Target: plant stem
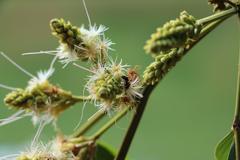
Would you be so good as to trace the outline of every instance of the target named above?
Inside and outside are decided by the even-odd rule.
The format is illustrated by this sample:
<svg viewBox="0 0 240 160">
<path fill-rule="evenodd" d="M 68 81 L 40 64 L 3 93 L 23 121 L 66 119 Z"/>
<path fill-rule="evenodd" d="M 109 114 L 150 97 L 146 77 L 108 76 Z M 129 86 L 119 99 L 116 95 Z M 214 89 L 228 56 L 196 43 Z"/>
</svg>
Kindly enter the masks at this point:
<svg viewBox="0 0 240 160">
<path fill-rule="evenodd" d="M 154 89 L 157 85 L 156 83 L 155 85 L 146 87 L 143 92 L 143 97 L 137 107 L 137 109 L 126 134 L 120 149 L 116 158 L 114 159 L 117 160 L 124 160 L 127 154 L 137 129 L 143 114 L 146 107 L 147 102 L 150 95 Z M 189 48 L 185 49 L 184 54 L 185 54 L 189 51 L 201 40 L 208 34 L 213 30 L 222 22 L 226 19 L 232 15 L 228 15 L 228 16 L 216 21 L 211 23 L 208 25 L 201 31 L 200 36 L 198 40 L 192 43 L 192 44 Z"/>
<path fill-rule="evenodd" d="M 236 160 L 240 160 L 240 62 L 238 65 L 238 74 L 237 91 L 235 112 L 234 119 L 233 127 L 234 135 L 235 146 Z"/>
<path fill-rule="evenodd" d="M 79 128 L 71 137 L 75 137 L 73 138 L 79 137 L 86 133 L 88 130 L 92 128 L 95 123 L 96 123 L 104 117 L 105 113 L 101 111 L 100 111 L 96 113 L 95 116 L 90 119 Z"/>
<path fill-rule="evenodd" d="M 237 88 L 236 98 L 236 102 L 235 111 L 233 127 L 234 137 L 235 146 L 236 160 L 240 160 L 240 47 L 239 50 L 239 54 L 238 71 Z M 239 22 L 240 24 L 240 13 L 238 16 Z M 239 4 L 240 2 L 240 0 L 239 0 Z"/>
<path fill-rule="evenodd" d="M 77 102 L 81 102 L 91 100 L 91 97 L 89 96 L 75 96 L 75 95 L 71 97 Z"/>
<path fill-rule="evenodd" d="M 125 108 L 121 111 L 109 121 L 102 127 L 92 136 L 88 139 L 97 140 L 102 135 L 110 128 L 119 120 L 124 116 L 125 116 L 130 109 L 130 107 L 127 107 Z"/>
<path fill-rule="evenodd" d="M 223 11 L 220 12 L 204 18 L 197 20 L 197 23 L 203 25 L 205 25 L 215 21 L 219 19 L 221 19 L 225 17 L 230 15 L 235 14 L 238 12 L 238 7 L 231 7 L 230 9 Z"/>
</svg>

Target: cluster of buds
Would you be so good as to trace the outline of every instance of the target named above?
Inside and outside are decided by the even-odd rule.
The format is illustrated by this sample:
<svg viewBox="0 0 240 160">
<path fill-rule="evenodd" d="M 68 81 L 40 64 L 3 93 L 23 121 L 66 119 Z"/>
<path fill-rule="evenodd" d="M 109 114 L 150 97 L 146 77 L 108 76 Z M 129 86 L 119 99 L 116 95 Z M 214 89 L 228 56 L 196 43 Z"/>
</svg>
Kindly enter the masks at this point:
<svg viewBox="0 0 240 160">
<path fill-rule="evenodd" d="M 42 127 L 49 123 L 52 122 L 58 118 L 59 114 L 67 109 L 71 106 L 78 102 L 85 101 L 84 97 L 76 96 L 72 95 L 72 93 L 64 90 L 59 87 L 52 84 L 48 80 L 54 72 L 53 67 L 46 71 L 41 71 L 37 73 L 37 76 L 35 76 L 30 73 L 16 63 L 1 51 L 0 54 L 13 64 L 19 69 L 31 77 L 26 88 L 25 89 L 13 88 L 8 88 L 12 91 L 8 94 L 7 94 L 4 100 L 5 104 L 11 108 L 17 109 L 18 111 L 10 117 L 0 120 L 0 126 L 2 126 L 12 122 L 18 120 L 27 116 L 32 116 L 33 124 L 39 124 L 39 133 Z"/>
<path fill-rule="evenodd" d="M 163 54 L 170 51 L 170 50 L 174 48 L 178 48 L 186 46 L 190 41 L 194 41 L 195 38 L 197 38 L 200 31 L 201 26 L 199 25 L 194 17 L 190 15 L 185 11 L 184 11 L 180 13 L 180 17 L 175 20 L 172 20 L 163 25 L 163 27 L 158 28 L 156 33 L 152 34 L 150 39 L 146 42 L 146 44 L 144 48 L 146 52 L 150 54 L 154 57 L 159 54 Z"/>
<path fill-rule="evenodd" d="M 112 48 L 110 47 L 113 43 L 108 39 L 106 39 L 104 33 L 107 29 L 105 26 L 101 25 L 99 27 L 95 26 L 97 25 L 91 26 L 87 30 L 83 25 L 81 28 L 74 26 L 69 22 L 64 21 L 66 20 L 60 19 L 53 19 L 50 23 L 51 31 L 52 29 L 52 34 L 55 36 L 59 39 L 60 47 L 59 45 L 57 56 L 63 64 L 67 64 L 70 62 L 78 60 L 86 61 L 90 61 L 96 64 L 96 63 L 100 62 L 102 63 L 106 60 L 108 52 L 108 50 Z"/>
<path fill-rule="evenodd" d="M 159 81 L 175 66 L 178 61 L 180 61 L 184 54 L 184 49 L 182 48 L 178 48 L 180 49 L 174 49 L 170 51 L 171 52 L 165 54 L 161 54 L 155 57 L 155 61 L 148 66 L 144 72 L 143 79 L 143 83 L 147 85 L 153 85 L 157 83 Z"/>
<path fill-rule="evenodd" d="M 156 33 L 152 34 L 151 38 L 147 41 L 144 48 L 146 52 L 152 55 L 156 60 L 148 66 L 144 72 L 143 79 L 143 85 L 154 85 L 163 78 L 170 69 L 174 67 L 177 62 L 181 59 L 184 54 L 185 49 L 189 48 L 192 43 L 198 39 L 203 26 L 191 15 L 184 11 L 180 13 L 180 17 L 174 20 L 172 20 L 163 25 L 163 27 L 158 28 Z"/>
<path fill-rule="evenodd" d="M 91 75 L 87 84 L 87 89 L 91 96 L 93 101 L 99 106 L 101 110 L 105 111 L 109 111 L 117 109 L 117 110 L 122 108 L 122 106 L 135 106 L 137 102 L 137 99 L 142 97 L 141 90 L 141 84 L 140 79 L 135 70 L 130 68 L 129 69 L 127 65 L 121 65 L 121 63 L 117 64 L 115 63 L 111 63 L 103 66 L 99 65 L 99 67 L 94 71 L 92 72 L 95 74 Z"/>
<path fill-rule="evenodd" d="M 56 117 L 63 111 L 74 104 L 80 100 L 76 99 L 71 93 L 51 84 L 47 79 L 48 78 L 44 76 L 42 80 L 39 75 L 46 75 L 46 73 L 39 72 L 38 77 L 33 78 L 29 82 L 29 84 L 26 89 L 19 89 L 15 90 L 10 93 L 5 97 L 4 102 L 9 106 L 18 110 L 24 110 L 27 112 L 34 112 L 34 114 L 39 115 L 43 113 L 47 113 L 54 117 Z"/>
<path fill-rule="evenodd" d="M 141 84 L 140 79 L 135 70 L 130 68 L 126 65 L 117 64 L 113 62 L 109 63 L 110 57 L 109 59 L 108 51 L 113 43 L 110 40 L 106 39 L 104 33 L 108 29 L 101 24 L 98 28 L 96 25 L 92 26 L 90 25 L 88 30 L 83 26 L 79 28 L 66 21 L 62 19 L 53 19 L 50 23 L 52 34 L 58 38 L 60 43 L 60 47 L 58 49 L 57 57 L 62 63 L 67 64 L 70 62 L 78 60 L 85 61 L 89 61 L 93 63 L 93 67 L 89 69 L 84 68 L 94 74 L 90 76 L 90 78 L 86 85 L 88 91 L 91 98 L 94 102 L 103 112 L 121 108 L 123 106 L 132 106 L 136 105 L 136 99 L 142 97 L 141 92 Z M 80 65 L 74 64 L 78 66 Z"/>
</svg>

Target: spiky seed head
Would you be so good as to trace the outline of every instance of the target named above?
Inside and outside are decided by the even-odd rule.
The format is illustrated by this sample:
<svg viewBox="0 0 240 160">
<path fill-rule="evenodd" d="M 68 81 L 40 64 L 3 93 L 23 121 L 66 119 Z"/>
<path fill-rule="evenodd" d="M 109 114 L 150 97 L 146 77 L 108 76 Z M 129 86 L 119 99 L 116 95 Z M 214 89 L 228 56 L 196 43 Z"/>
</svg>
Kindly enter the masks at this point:
<svg viewBox="0 0 240 160">
<path fill-rule="evenodd" d="M 83 26 L 80 28 L 74 26 L 69 22 L 64 21 L 66 20 L 60 19 L 53 19 L 50 23 L 51 31 L 52 29 L 52 34 L 58 38 L 60 43 L 60 47 L 58 48 L 58 52 L 59 51 L 57 55 L 61 62 L 65 64 L 69 63 L 70 62 L 78 60 L 87 61 L 87 60 L 92 62 L 96 64 L 100 62 L 105 63 L 105 61 L 108 55 L 108 50 L 111 50 L 111 45 L 113 44 L 109 39 L 105 38 L 104 32 L 108 29 L 105 26 L 101 25 L 99 27 L 95 26 L 97 25 L 91 26 L 87 29 Z"/>
<path fill-rule="evenodd" d="M 87 84 L 87 88 L 92 98 L 96 103 L 99 108 L 105 110 L 103 111 L 108 111 L 118 109 L 127 106 L 131 105 L 136 104 L 137 100 L 137 99 L 142 97 L 141 93 L 141 89 L 142 85 L 136 71 L 133 75 L 133 70 L 128 68 L 127 65 L 121 65 L 121 63 L 117 64 L 116 63 L 112 63 L 101 67 L 96 70 L 94 75 L 91 76 Z"/>
<path fill-rule="evenodd" d="M 184 49 L 180 48 L 181 49 L 174 49 L 167 53 L 163 54 L 161 54 L 155 57 L 155 61 L 153 62 L 148 66 L 144 72 L 143 79 L 143 83 L 146 85 L 153 85 L 155 84 L 163 78 L 169 70 L 175 66 L 177 62 L 181 59 L 184 54 Z"/>
<path fill-rule="evenodd" d="M 91 77 L 88 83 L 88 89 L 91 95 L 97 100 L 109 100 L 111 101 L 115 99 L 117 95 L 121 94 L 121 93 L 123 90 L 123 85 L 122 80 L 120 75 L 124 74 L 122 68 L 118 68 L 117 66 L 113 65 L 110 69 L 110 66 L 109 68 L 103 67 L 105 68 L 100 68 L 99 71 L 97 71 L 96 75 L 93 75 L 93 77 Z M 117 67 L 118 69 L 116 70 Z"/>
<path fill-rule="evenodd" d="M 77 102 L 73 97 L 71 93 L 51 84 L 47 81 L 45 82 L 36 86 L 37 87 L 30 89 L 32 90 L 26 89 L 25 90 L 21 89 L 17 90 L 10 93 L 5 97 L 4 102 L 9 106 L 20 110 L 33 111 L 37 113 L 49 112 L 52 116 L 56 117 L 57 116 L 63 111 L 69 107 Z"/>
<path fill-rule="evenodd" d="M 52 31 L 52 34 L 58 38 L 60 43 L 68 45 L 68 47 L 72 49 L 73 50 L 75 48 L 74 45 L 77 45 L 81 43 L 82 42 L 81 38 L 80 34 L 81 35 L 78 27 L 72 25 L 69 21 L 67 23 L 64 19 L 60 18 L 62 19 L 52 19 L 50 22 L 50 27 Z"/>
<path fill-rule="evenodd" d="M 152 34 L 150 39 L 146 42 L 146 44 L 144 48 L 146 52 L 150 54 L 154 57 L 160 54 L 168 53 L 171 49 L 176 48 L 182 47 L 188 44 L 188 42 L 197 38 L 200 30 L 200 27 L 195 18 L 187 13 L 188 12 L 184 11 L 180 13 L 180 17 L 175 20 L 172 20 L 164 24 L 163 27 L 158 28 L 156 33 Z"/>
</svg>

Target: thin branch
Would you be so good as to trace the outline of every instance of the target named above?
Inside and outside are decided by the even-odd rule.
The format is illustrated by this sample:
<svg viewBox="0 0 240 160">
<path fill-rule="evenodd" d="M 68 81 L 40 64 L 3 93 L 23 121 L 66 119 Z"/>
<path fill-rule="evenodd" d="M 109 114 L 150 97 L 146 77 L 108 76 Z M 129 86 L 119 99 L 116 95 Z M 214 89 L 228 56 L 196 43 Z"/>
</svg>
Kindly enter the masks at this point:
<svg viewBox="0 0 240 160">
<path fill-rule="evenodd" d="M 219 19 L 222 19 L 223 17 L 227 17 L 231 15 L 236 14 L 238 12 L 238 8 L 236 7 L 231 7 L 231 8 L 224 11 L 222 11 L 220 12 L 207 17 L 197 20 L 198 23 L 204 25 L 208 24 L 215 21 Z"/>
<path fill-rule="evenodd" d="M 127 114 L 130 109 L 130 107 L 127 107 L 125 108 L 121 111 L 109 121 L 102 127 L 92 136 L 88 139 L 96 140 L 100 138 L 105 132 L 115 124 L 117 124 L 115 123 L 121 119 L 121 118 Z"/>
<path fill-rule="evenodd" d="M 91 129 L 94 125 L 95 124 L 101 120 L 105 115 L 105 113 L 103 112 L 97 112 L 94 117 L 90 119 L 85 123 L 70 137 L 75 138 L 76 138 L 81 136 L 86 133 L 89 129 Z"/>
<path fill-rule="evenodd" d="M 80 102 L 87 101 L 91 100 L 91 97 L 89 96 L 78 96 L 75 95 L 71 97 L 77 102 Z"/>
<path fill-rule="evenodd" d="M 239 60 L 238 69 L 237 91 L 235 112 L 234 119 L 233 127 L 235 143 L 236 156 L 236 160 L 240 160 L 240 62 Z"/>
<path fill-rule="evenodd" d="M 240 160 L 240 47 L 239 50 L 239 55 L 238 70 L 238 74 L 237 87 L 236 98 L 236 102 L 234 118 L 233 128 L 234 134 L 235 150 L 236 156 L 236 160 Z M 238 16 L 239 22 L 240 24 L 240 13 Z M 240 2 L 240 0 L 239 0 L 239 4 Z"/>
</svg>

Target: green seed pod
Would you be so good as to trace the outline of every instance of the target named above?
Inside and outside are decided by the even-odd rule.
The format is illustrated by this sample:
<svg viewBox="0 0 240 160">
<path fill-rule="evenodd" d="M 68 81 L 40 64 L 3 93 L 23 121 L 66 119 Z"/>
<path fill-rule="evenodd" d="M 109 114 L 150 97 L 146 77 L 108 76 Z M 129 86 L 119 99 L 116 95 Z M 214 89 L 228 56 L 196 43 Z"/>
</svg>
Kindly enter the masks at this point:
<svg viewBox="0 0 240 160">
<path fill-rule="evenodd" d="M 5 103 L 9 106 L 18 109 L 20 109 L 28 111 L 34 111 L 38 113 L 41 113 L 46 111 L 50 111 L 51 115 L 56 116 L 63 111 L 69 107 L 77 102 L 77 100 L 73 97 L 71 93 L 63 90 L 51 84 L 47 81 L 46 82 L 38 85 L 30 90 L 28 89 L 23 90 L 21 89 L 14 91 L 13 91 L 7 95 L 6 96 L 4 100 Z"/>
<path fill-rule="evenodd" d="M 195 18 L 187 13 L 188 12 L 184 11 L 180 13 L 180 17 L 175 20 L 172 20 L 163 25 L 163 27 L 158 28 L 156 33 L 155 33 L 151 35 L 151 39 L 147 41 L 145 46 L 144 48 L 146 52 L 153 55 L 154 57 L 159 54 L 163 54 L 170 51 L 171 49 L 185 46 L 190 40 L 194 40 L 198 36 L 200 29 L 199 25 L 197 23 Z"/>
<path fill-rule="evenodd" d="M 6 104 L 12 107 L 20 109 L 29 109 L 28 106 L 32 104 L 29 100 L 33 97 L 24 90 L 20 89 L 19 89 L 15 91 L 10 92 L 12 93 L 7 94 L 4 100 L 5 104 Z"/>
<path fill-rule="evenodd" d="M 81 36 L 82 36 L 80 30 L 77 26 L 73 26 L 69 21 L 67 22 L 63 19 L 54 19 L 50 21 L 50 27 L 52 31 L 52 35 L 53 35 L 59 39 L 60 47 L 58 48 L 59 52 L 58 57 L 59 55 L 59 59 L 61 59 L 63 63 L 67 63 L 71 61 L 81 59 L 79 60 L 85 61 L 89 59 L 89 55 L 88 55 L 86 46 L 85 46 Z"/>
<path fill-rule="evenodd" d="M 50 27 L 52 31 L 52 34 L 58 38 L 60 42 L 60 43 L 68 45 L 69 48 L 74 49 L 75 47 L 75 45 L 79 45 L 82 41 L 81 39 L 81 35 L 78 27 L 74 26 L 69 22 L 67 22 L 63 19 L 54 19 L 50 21 Z"/>
<path fill-rule="evenodd" d="M 184 49 L 174 49 L 169 52 L 164 54 L 161 54 L 155 57 L 155 61 L 148 66 L 144 72 L 143 79 L 143 83 L 146 85 L 153 85 L 155 84 L 163 78 L 166 74 L 166 73 L 170 71 L 170 69 L 174 67 L 178 61 L 182 58 Z"/>
<path fill-rule="evenodd" d="M 96 64 L 99 62 L 105 63 L 109 48 L 110 50 L 111 48 L 112 43 L 113 44 L 109 39 L 105 38 L 104 33 L 107 29 L 105 26 L 101 25 L 99 27 L 95 26 L 97 25 L 91 26 L 87 29 L 83 26 L 80 28 L 74 26 L 69 22 L 67 22 L 62 19 L 54 19 L 50 21 L 50 27 L 52 31 L 52 34 L 58 38 L 60 43 L 58 50 L 59 51 L 57 55 L 61 62 L 65 64 L 67 64 L 70 62 L 78 60 L 86 61 L 88 60 Z"/>
<path fill-rule="evenodd" d="M 99 98 L 97 99 L 110 100 L 114 100 L 118 94 L 121 94 L 123 90 L 123 86 L 121 77 L 117 76 L 114 76 L 110 71 L 106 70 L 102 76 L 94 82 L 94 87 L 96 95 Z"/>
<path fill-rule="evenodd" d="M 100 109 L 107 112 L 111 110 L 112 111 L 120 106 L 119 102 L 122 97 L 128 97 L 128 99 L 131 99 L 131 102 L 135 100 L 133 97 L 136 98 L 139 91 L 139 81 L 134 81 L 134 84 L 127 81 L 126 82 L 127 75 L 127 71 L 126 69 L 127 65 L 121 65 L 121 63 L 117 64 L 113 63 L 114 64 L 108 64 L 105 66 L 100 66 L 94 73 L 90 78 L 86 86 L 88 91 L 91 98 L 99 108 Z"/>
</svg>

